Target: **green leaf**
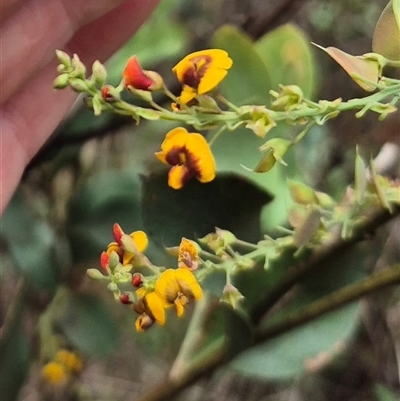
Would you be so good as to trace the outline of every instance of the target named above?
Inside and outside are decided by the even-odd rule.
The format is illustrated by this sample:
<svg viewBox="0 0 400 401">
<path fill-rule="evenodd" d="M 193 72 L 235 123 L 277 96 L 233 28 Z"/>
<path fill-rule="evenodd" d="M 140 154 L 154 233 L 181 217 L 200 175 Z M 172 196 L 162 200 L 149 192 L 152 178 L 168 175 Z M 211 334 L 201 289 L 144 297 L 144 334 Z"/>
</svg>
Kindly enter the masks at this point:
<svg viewBox="0 0 400 401">
<path fill-rule="evenodd" d="M 73 347 L 85 354 L 96 357 L 105 356 L 114 350 L 118 343 L 119 337 L 118 325 L 112 317 L 111 311 L 106 306 L 100 298 L 93 296 L 66 292 L 66 302 L 63 309 L 59 314 L 57 321 L 61 330 Z"/>
<path fill-rule="evenodd" d="M 234 104 L 239 105 L 248 103 L 255 104 L 264 104 L 269 101 L 269 91 L 271 87 L 270 79 L 268 70 L 264 62 L 258 53 L 251 39 L 243 32 L 234 26 L 226 25 L 216 31 L 212 39 L 212 44 L 214 47 L 226 50 L 233 61 L 233 65 L 228 74 L 220 86 L 223 94 Z"/>
<path fill-rule="evenodd" d="M 286 220 L 287 211 L 291 204 L 291 201 L 288 188 L 286 181 L 287 175 L 290 175 L 295 167 L 293 162 L 290 158 L 290 150 L 285 157 L 288 163 L 288 167 L 283 166 L 279 163 L 274 166 L 271 170 L 264 174 L 257 173 L 244 168 L 241 166 L 257 166 L 262 155 L 258 148 L 263 145 L 264 140 L 254 135 L 251 131 L 242 128 L 231 132 L 224 133 L 213 145 L 212 150 L 217 162 L 217 169 L 218 173 L 233 174 L 249 181 L 262 190 L 266 191 L 274 198 L 272 202 L 265 206 L 262 211 L 261 220 L 261 228 L 262 232 L 273 229 L 278 225 L 284 224 Z M 281 133 L 282 126 L 277 126 L 277 133 Z M 219 225 L 221 227 L 228 228 L 223 226 Z"/>
<path fill-rule="evenodd" d="M 357 202 L 360 203 L 364 200 L 367 178 L 366 179 L 367 170 L 364 162 L 357 149 L 355 163 L 355 181 L 354 188 Z"/>
<path fill-rule="evenodd" d="M 323 351 L 334 352 L 335 345 L 340 341 L 348 339 L 355 327 L 355 319 L 358 309 L 358 304 L 354 303 L 339 310 L 319 318 L 312 322 L 288 332 L 273 339 L 265 344 L 253 348 L 245 352 L 235 359 L 230 366 L 235 370 L 249 377 L 269 380 L 280 379 L 290 379 L 302 373 L 305 368 L 306 359 L 317 357 L 319 353 Z"/>
<path fill-rule="evenodd" d="M 275 166 L 266 174 L 259 174 L 245 169 L 241 166 L 258 166 L 261 155 L 257 149 L 263 144 L 262 139 L 253 134 L 250 130 L 238 129 L 233 132 L 222 135 L 213 145 L 213 153 L 217 161 L 217 172 L 233 173 L 249 180 L 261 188 L 269 192 L 274 198 L 273 202 L 263 209 L 261 219 L 261 228 L 262 232 L 273 229 L 278 225 L 283 224 L 286 219 L 287 209 L 291 203 L 286 183 L 286 175 L 292 173 L 295 166 L 289 155 L 287 160 L 289 167 Z M 272 88 L 268 69 L 265 62 L 258 51 L 255 44 L 244 33 L 232 26 L 223 26 L 215 34 L 212 41 L 213 46 L 226 50 L 233 60 L 233 66 L 224 80 L 221 84 L 221 90 L 228 100 L 237 105 L 248 103 L 258 103 L 265 104 L 269 102 L 270 98 L 269 92 Z M 271 131 L 277 136 L 288 135 L 288 127 L 279 125 Z"/>
<path fill-rule="evenodd" d="M 277 90 L 279 84 L 288 85 L 298 85 L 302 90 L 306 97 L 311 97 L 316 91 L 317 76 L 316 69 L 316 65 L 309 39 L 307 37 L 304 31 L 292 24 L 286 24 L 266 34 L 255 42 L 255 48 L 267 67 L 269 76 L 271 81 L 271 89 Z"/>
<path fill-rule="evenodd" d="M 19 325 L 15 325 L 14 329 L 6 341 L 0 345 L 0 392 L 2 401 L 13 401 L 15 400 L 20 389 L 24 382 L 28 372 L 29 364 L 29 347 L 28 342 L 22 333 L 22 322 L 19 320 Z"/>
<path fill-rule="evenodd" d="M 398 0 L 394 1 L 390 1 L 383 11 L 378 21 L 373 35 L 372 46 L 373 51 L 391 60 L 400 60 L 400 2 Z"/>
<path fill-rule="evenodd" d="M 112 239 L 112 225 L 117 222 L 128 232 L 142 229 L 139 200 L 141 195 L 140 183 L 137 174 L 127 171 L 110 171 L 91 177 L 88 181 L 75 195 L 71 201 L 68 218 L 68 236 L 75 261 L 87 261 L 93 258 L 97 258 L 100 253 Z"/>
<path fill-rule="evenodd" d="M 59 264 L 54 256 L 56 248 L 56 240 L 54 232 L 47 223 L 34 217 L 29 213 L 26 201 L 20 189 L 15 194 L 2 217 L 0 227 L 2 236 L 7 242 L 11 254 L 16 264 L 27 276 L 32 284 L 39 289 L 47 291 L 53 291 L 61 278 L 63 265 Z"/>
<path fill-rule="evenodd" d="M 142 205 L 144 229 L 147 233 L 158 245 L 173 246 L 179 244 L 182 236 L 189 238 L 202 237 L 214 230 L 216 226 L 232 231 L 236 235 L 249 241 L 255 241 L 260 237 L 259 219 L 260 209 L 270 200 L 270 196 L 264 191 L 245 180 L 233 175 L 220 174 L 214 181 L 203 185 L 193 178 L 181 190 L 175 190 L 167 186 L 167 172 L 143 178 L 143 192 Z"/>
</svg>

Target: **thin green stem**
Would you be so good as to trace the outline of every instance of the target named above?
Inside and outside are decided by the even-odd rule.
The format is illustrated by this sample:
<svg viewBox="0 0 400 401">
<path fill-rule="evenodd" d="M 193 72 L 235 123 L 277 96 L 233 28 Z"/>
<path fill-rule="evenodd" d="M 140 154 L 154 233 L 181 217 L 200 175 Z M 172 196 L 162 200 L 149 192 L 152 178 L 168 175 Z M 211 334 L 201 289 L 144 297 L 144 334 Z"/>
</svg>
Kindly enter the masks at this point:
<svg viewBox="0 0 400 401">
<path fill-rule="evenodd" d="M 237 113 L 240 113 L 240 108 L 235 105 L 229 101 L 223 96 L 219 93 L 217 93 L 216 96 L 216 98 L 222 102 L 224 104 L 229 107 L 229 108 Z"/>
<path fill-rule="evenodd" d="M 199 253 L 199 257 L 203 260 L 209 260 L 215 263 L 221 263 L 222 261 L 222 259 L 217 256 L 216 255 L 211 253 L 204 250 L 200 250 Z"/>
<path fill-rule="evenodd" d="M 259 247 L 255 244 L 247 242 L 243 240 L 237 239 L 236 237 L 234 245 L 242 248 L 249 251 L 254 251 L 259 249 Z"/>
<path fill-rule="evenodd" d="M 212 147 L 214 143 L 223 132 L 224 132 L 226 128 L 225 124 L 218 129 L 212 137 L 209 142 L 209 146 Z"/>
<path fill-rule="evenodd" d="M 293 145 L 295 145 L 302 140 L 312 127 L 316 124 L 315 121 L 311 121 L 296 137 L 292 142 Z"/>
</svg>

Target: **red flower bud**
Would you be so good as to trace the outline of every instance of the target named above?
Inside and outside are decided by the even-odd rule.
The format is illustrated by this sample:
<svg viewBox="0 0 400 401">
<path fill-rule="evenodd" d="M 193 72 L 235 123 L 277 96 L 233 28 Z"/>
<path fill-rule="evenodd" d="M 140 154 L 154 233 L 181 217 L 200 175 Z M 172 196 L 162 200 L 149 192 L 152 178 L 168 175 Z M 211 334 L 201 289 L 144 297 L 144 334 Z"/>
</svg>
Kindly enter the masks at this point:
<svg viewBox="0 0 400 401">
<path fill-rule="evenodd" d="M 125 83 L 125 87 L 130 86 L 138 90 L 151 91 L 160 88 L 162 81 L 161 77 L 156 73 L 152 71 L 146 71 L 142 69 L 136 57 L 137 56 L 131 56 L 128 60 L 125 68 L 123 72 L 123 76 Z"/>
<path fill-rule="evenodd" d="M 107 269 L 107 267 L 109 263 L 109 254 L 108 256 L 107 252 L 103 251 L 101 254 L 100 258 L 100 262 L 101 266 L 103 269 Z"/>
<path fill-rule="evenodd" d="M 142 278 L 141 274 L 137 273 L 133 275 L 132 280 L 132 285 L 135 287 L 139 287 L 142 283 Z"/>
<path fill-rule="evenodd" d="M 130 299 L 129 294 L 125 293 L 120 295 L 120 299 L 121 303 L 125 304 L 129 304 L 131 303 Z"/>
<path fill-rule="evenodd" d="M 121 240 L 122 235 L 124 235 L 124 233 L 122 229 L 118 223 L 115 223 L 113 226 L 113 235 L 116 242 L 120 245 L 122 245 Z"/>
<path fill-rule="evenodd" d="M 109 87 L 107 86 L 103 86 L 101 89 L 101 96 L 104 101 L 108 101 L 113 100 L 113 96 L 111 95 L 109 91 Z"/>
</svg>

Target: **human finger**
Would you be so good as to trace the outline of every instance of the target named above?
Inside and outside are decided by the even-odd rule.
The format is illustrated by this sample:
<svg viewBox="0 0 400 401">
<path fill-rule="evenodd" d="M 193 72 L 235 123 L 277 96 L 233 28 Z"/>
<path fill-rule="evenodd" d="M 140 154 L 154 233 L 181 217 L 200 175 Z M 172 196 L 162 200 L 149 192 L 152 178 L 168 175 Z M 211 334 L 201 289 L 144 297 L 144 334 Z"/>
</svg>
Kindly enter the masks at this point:
<svg viewBox="0 0 400 401">
<path fill-rule="evenodd" d="M 2 23 L 0 29 L 0 35 L 2 39 L 2 62 L 0 66 L 0 80 L 2 88 L 1 99 L 2 104 L 20 87 L 30 79 L 33 73 L 51 61 L 54 55 L 54 49 L 63 47 L 73 36 L 78 29 L 88 22 L 94 20 L 120 4 L 122 0 L 35 0 L 29 0 L 19 4 L 17 9 L 7 18 Z"/>
<path fill-rule="evenodd" d="M 40 71 L 28 84 L 23 87 L 2 106 L 2 131 L 0 139 L 0 213 L 3 211 L 18 183 L 26 165 L 46 140 L 65 115 L 77 95 L 70 91 L 54 92 L 51 87 L 55 75 L 56 64 L 55 60 Z M 156 5 L 159 0 L 150 0 L 146 2 L 139 0 L 129 0 L 105 16 L 93 22 L 79 31 L 66 47 L 69 52 L 78 52 L 87 65 L 97 58 L 104 61 L 120 46 L 126 41 L 147 17 Z M 100 35 L 105 26 L 107 30 L 107 36 Z"/>
</svg>

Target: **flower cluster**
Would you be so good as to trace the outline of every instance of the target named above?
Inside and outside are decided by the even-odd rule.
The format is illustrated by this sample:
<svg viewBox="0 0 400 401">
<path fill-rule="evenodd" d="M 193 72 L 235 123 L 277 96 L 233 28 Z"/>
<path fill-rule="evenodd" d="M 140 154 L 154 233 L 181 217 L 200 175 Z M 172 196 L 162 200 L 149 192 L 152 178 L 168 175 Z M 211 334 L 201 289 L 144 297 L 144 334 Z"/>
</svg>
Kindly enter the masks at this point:
<svg viewBox="0 0 400 401">
<path fill-rule="evenodd" d="M 184 312 L 184 307 L 191 302 L 201 299 L 202 295 L 202 289 L 191 271 L 184 267 L 180 267 L 176 269 L 168 269 L 162 272 L 155 282 L 154 287 L 142 287 L 137 290 L 138 301 L 132 304 L 132 307 L 139 315 L 135 322 L 135 326 L 138 331 L 143 331 L 150 327 L 155 322 L 164 325 L 166 318 L 165 313 L 165 309 L 174 306 L 178 317 L 182 316 Z"/>
<path fill-rule="evenodd" d="M 181 189 L 191 177 L 196 177 L 200 182 L 205 183 L 212 181 L 216 174 L 216 164 L 209 145 L 204 137 L 198 133 L 189 133 L 185 128 L 179 127 L 168 132 L 159 152 L 156 152 L 156 157 L 162 162 L 172 166 L 169 172 L 168 185 L 175 189 Z M 172 105 L 173 110 L 177 110 L 194 102 L 197 96 L 201 96 L 213 91 L 226 75 L 228 70 L 232 65 L 232 61 L 224 50 L 216 49 L 210 49 L 190 54 L 178 63 L 172 70 L 182 85 L 182 90 L 181 94 Z M 136 57 L 132 56 L 128 61 L 123 73 L 124 84 L 127 89 L 134 92 L 141 91 L 152 91 L 166 89 L 161 77 L 153 71 L 142 70 Z"/>
<path fill-rule="evenodd" d="M 44 365 L 42 369 L 41 375 L 44 382 L 53 386 L 59 386 L 66 385 L 71 378 L 81 372 L 83 363 L 81 357 L 74 352 L 64 349 L 58 350 L 53 359 Z"/>
<path fill-rule="evenodd" d="M 164 325 L 166 321 L 166 310 L 171 307 L 175 308 L 178 318 L 183 315 L 185 306 L 194 301 L 201 299 L 202 295 L 202 289 L 193 273 L 199 265 L 200 260 L 197 247 L 192 241 L 182 237 L 181 245 L 177 248 L 178 265 L 176 269 L 154 266 L 143 254 L 148 244 L 147 235 L 142 231 L 135 231 L 128 235 L 124 233 L 119 224 L 114 224 L 113 229 L 114 241 L 109 244 L 106 251 L 101 253 L 100 262 L 104 275 L 96 269 L 88 269 L 88 276 L 94 279 L 109 280 L 108 288 L 121 303 L 129 305 L 138 315 L 135 324 L 137 331 L 144 331 L 155 323 Z M 126 290 L 126 284 L 130 283 L 131 290 Z M 121 285 L 125 286 L 124 290 L 119 289 Z"/>
<path fill-rule="evenodd" d="M 187 55 L 171 69 L 182 86 L 181 94 L 177 97 L 169 91 L 162 77 L 157 72 L 143 69 L 135 55 L 129 58 L 122 73 L 121 83 L 116 87 L 106 84 L 107 73 L 103 65 L 97 60 L 93 65 L 91 79 L 86 79 L 86 68 L 75 53 L 72 58 L 62 51 L 57 51 L 59 75 L 54 82 L 54 87 L 59 90 L 68 86 L 78 92 L 85 92 L 90 96 L 85 99 L 87 105 L 93 108 L 96 116 L 107 110 L 113 110 L 118 113 L 129 114 L 138 121 L 140 117 L 151 119 L 165 118 L 172 121 L 176 113 L 182 116 L 196 113 L 196 107 L 214 111 L 218 114 L 222 111 L 212 97 L 219 83 L 224 79 L 232 65 L 232 60 L 224 50 L 216 49 L 209 49 L 195 52 Z M 163 163 L 171 166 L 168 179 L 169 186 L 175 189 L 181 189 L 189 179 L 194 177 L 204 184 L 211 181 L 216 177 L 216 164 L 210 149 L 210 145 L 205 137 L 197 132 L 188 132 L 184 127 L 179 127 L 168 132 L 159 152 L 154 155 Z M 148 103 L 152 108 L 142 108 L 130 105 L 121 99 L 123 89 Z M 172 112 L 160 106 L 153 101 L 152 94 L 156 91 L 161 91 L 171 99 Z M 107 254 L 116 249 L 116 245 L 107 249 Z M 128 264 L 126 254 L 124 264 Z M 184 117 L 181 121 L 187 121 Z"/>
</svg>

